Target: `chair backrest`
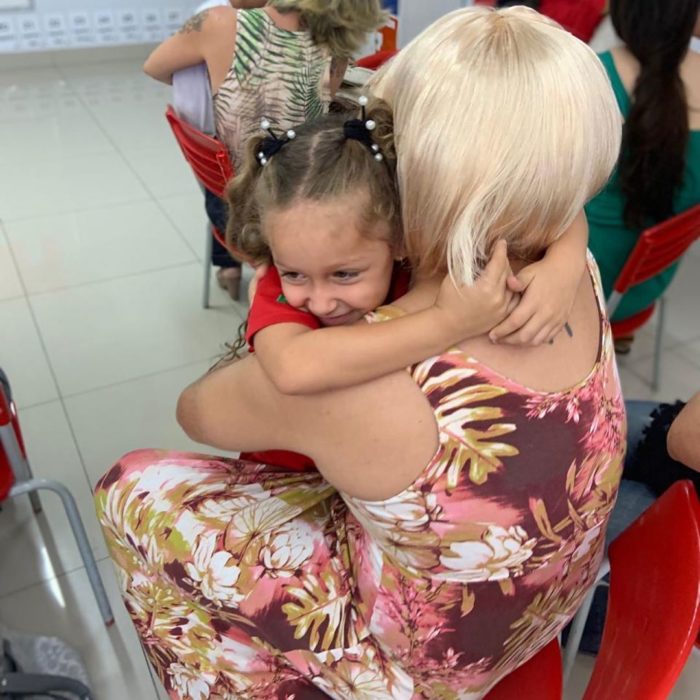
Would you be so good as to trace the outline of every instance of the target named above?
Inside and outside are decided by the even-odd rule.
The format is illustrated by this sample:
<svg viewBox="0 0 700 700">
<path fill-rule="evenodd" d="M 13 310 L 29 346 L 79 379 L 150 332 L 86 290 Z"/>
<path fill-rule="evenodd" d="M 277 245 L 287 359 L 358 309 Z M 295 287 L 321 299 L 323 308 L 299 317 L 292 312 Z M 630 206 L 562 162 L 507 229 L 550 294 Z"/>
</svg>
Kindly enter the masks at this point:
<svg viewBox="0 0 700 700">
<path fill-rule="evenodd" d="M 394 49 L 390 49 L 388 50 L 380 50 L 373 54 L 357 59 L 355 63 L 356 66 L 373 70 L 377 69 L 394 56 L 398 52 Z"/>
<path fill-rule="evenodd" d="M 584 700 L 618 700 L 622 698 L 653 700 L 665 700 L 682 670 L 700 629 L 700 505 L 691 481 L 679 481 L 666 491 L 652 506 L 612 543 L 609 549 L 611 568 L 608 608 L 602 641 L 591 679 L 584 695 Z"/>
<path fill-rule="evenodd" d="M 608 313 L 612 313 L 627 290 L 659 274 L 680 259 L 694 241 L 700 237 L 700 204 L 686 211 L 642 232 L 613 286 L 613 291 L 608 306 Z M 612 308 L 610 307 L 614 297 L 615 302 Z"/>
<path fill-rule="evenodd" d="M 4 373 L 0 368 L 0 502 L 6 498 L 15 480 L 14 472 L 11 461 L 11 454 L 18 449 L 24 454 L 24 448 L 15 409 L 11 397 L 9 383 Z M 4 448 L 7 443 L 8 449 Z"/>
<path fill-rule="evenodd" d="M 203 133 L 176 115 L 172 106 L 168 106 L 166 117 L 185 158 L 190 165 L 198 181 L 211 192 L 219 197 L 223 197 L 227 182 L 233 177 L 233 171 L 228 150 L 224 144 L 216 139 Z"/>
</svg>

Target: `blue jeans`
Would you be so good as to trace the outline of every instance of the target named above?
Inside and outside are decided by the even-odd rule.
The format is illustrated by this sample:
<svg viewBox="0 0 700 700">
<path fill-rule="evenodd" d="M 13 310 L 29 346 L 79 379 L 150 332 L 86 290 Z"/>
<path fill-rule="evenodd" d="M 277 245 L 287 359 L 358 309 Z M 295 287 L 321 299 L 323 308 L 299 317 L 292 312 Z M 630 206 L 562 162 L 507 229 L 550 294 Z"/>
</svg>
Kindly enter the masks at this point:
<svg viewBox="0 0 700 700">
<path fill-rule="evenodd" d="M 226 232 L 228 214 L 225 202 L 221 199 L 209 191 L 205 189 L 205 208 L 209 219 L 213 226 L 223 234 Z M 212 243 L 212 253 L 211 262 L 213 266 L 224 268 L 235 267 L 239 267 L 240 263 L 232 258 L 224 246 L 214 237 Z"/>
</svg>

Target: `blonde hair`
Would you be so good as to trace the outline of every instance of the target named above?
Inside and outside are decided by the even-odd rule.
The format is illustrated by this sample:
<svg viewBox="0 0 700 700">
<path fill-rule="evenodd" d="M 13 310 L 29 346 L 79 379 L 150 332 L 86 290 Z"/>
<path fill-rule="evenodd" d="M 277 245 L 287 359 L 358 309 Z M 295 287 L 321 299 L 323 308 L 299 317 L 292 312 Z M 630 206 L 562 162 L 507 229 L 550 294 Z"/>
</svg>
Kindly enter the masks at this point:
<svg viewBox="0 0 700 700">
<path fill-rule="evenodd" d="M 311 33 L 314 43 L 328 47 L 332 56 L 340 58 L 350 58 L 362 47 L 369 33 L 375 31 L 385 23 L 388 15 L 381 7 L 380 0 L 269 0 L 267 4 L 282 12 L 289 11 L 300 11 L 301 20 Z"/>
<path fill-rule="evenodd" d="M 553 22 L 526 7 L 516 7 L 498 11 L 482 7 L 455 11 L 438 20 L 401 51 L 372 81 L 373 92 L 393 108 L 405 250 L 418 274 L 435 274 L 447 268 L 456 281 L 471 282 L 499 237 L 507 241 L 510 254 L 527 259 L 537 258 L 570 224 L 586 202 L 605 184 L 618 156 L 622 120 L 608 78 L 594 51 Z"/>
</svg>

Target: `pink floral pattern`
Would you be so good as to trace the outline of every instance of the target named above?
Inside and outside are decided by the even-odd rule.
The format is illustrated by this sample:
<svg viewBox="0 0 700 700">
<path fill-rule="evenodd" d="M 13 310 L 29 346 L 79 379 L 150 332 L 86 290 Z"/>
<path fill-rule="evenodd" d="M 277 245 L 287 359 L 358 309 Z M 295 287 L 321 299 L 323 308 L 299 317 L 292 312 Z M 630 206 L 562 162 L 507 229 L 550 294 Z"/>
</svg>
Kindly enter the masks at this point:
<svg viewBox="0 0 700 700">
<path fill-rule="evenodd" d="M 173 700 L 244 698 L 386 700 L 477 698 L 551 640 L 573 615 L 595 577 L 603 551 L 606 524 L 616 496 L 624 453 L 625 419 L 608 322 L 604 319 L 600 355 L 589 377 L 565 392 L 541 393 L 517 385 L 455 349 L 411 367 L 410 374 L 432 405 L 440 436 L 439 450 L 415 483 L 394 497 L 377 503 L 342 495 L 315 473 L 291 473 L 268 465 L 173 452 L 140 451 L 126 455 L 96 486 L 97 510 L 119 575 L 126 606 L 157 674 Z"/>
</svg>

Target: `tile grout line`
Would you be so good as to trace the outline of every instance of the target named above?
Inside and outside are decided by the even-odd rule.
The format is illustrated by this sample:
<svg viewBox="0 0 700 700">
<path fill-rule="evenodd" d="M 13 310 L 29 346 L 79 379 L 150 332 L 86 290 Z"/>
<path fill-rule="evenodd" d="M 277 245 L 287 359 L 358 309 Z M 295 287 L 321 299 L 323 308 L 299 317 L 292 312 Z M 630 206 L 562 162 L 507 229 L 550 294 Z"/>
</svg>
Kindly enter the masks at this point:
<svg viewBox="0 0 700 700">
<path fill-rule="evenodd" d="M 87 573 L 83 564 L 66 570 L 53 576 L 46 577 L 29 584 L 13 590 L 8 591 L 0 595 L 0 601 L 29 590 L 43 586 L 50 583 L 58 581 L 70 575 L 83 571 Z M 95 559 L 97 564 L 110 557 L 103 557 Z"/>
<path fill-rule="evenodd" d="M 119 157 L 150 196 L 151 200 L 155 203 L 159 210 L 164 214 L 175 230 L 176 233 L 189 249 L 194 253 L 196 258 L 198 259 L 196 252 L 192 248 L 187 240 L 160 205 L 159 201 L 155 194 L 149 187 L 145 181 L 139 174 L 111 136 L 104 127 L 94 112 L 79 93 L 77 93 L 77 98 L 93 119 L 100 130 L 108 141 L 113 146 Z M 65 81 L 73 87 L 69 78 L 59 66 L 56 69 Z"/>
<path fill-rule="evenodd" d="M 52 362 L 33 306 L 15 256 L 11 246 L 9 246 L 11 257 L 17 269 L 22 287 L 24 291 L 26 303 L 48 368 L 57 394 L 57 398 L 60 403 L 63 414 L 67 423 L 72 440 L 81 465 L 82 471 L 89 489 L 92 493 L 92 485 L 86 467 L 84 457 L 81 450 L 63 398 L 61 388 L 56 375 L 55 369 Z M 9 244 L 9 240 L 3 227 L 2 232 Z"/>
<path fill-rule="evenodd" d="M 44 67 L 54 70 L 67 87 L 67 94 L 76 99 L 77 103 L 81 105 L 86 111 L 88 115 L 93 121 L 98 130 L 103 134 L 108 142 L 119 157 L 124 160 L 122 153 L 111 138 L 105 131 L 101 124 L 92 111 L 84 101 L 82 96 L 61 69 L 56 65 L 48 64 Z M 70 213 L 84 211 L 93 211 L 102 207 L 87 207 L 83 209 L 72 209 L 63 213 Z M 3 219 L 3 221 L 25 221 L 36 217 L 30 216 L 28 217 L 17 217 L 10 219 Z M 131 200 L 122 204 L 148 201 L 143 199 Z M 148 188 L 144 187 L 147 193 L 152 197 L 152 194 Z M 58 160 L 62 162 L 71 158 L 59 158 Z M 81 156 L 74 156 L 75 159 Z M 129 168 L 133 173 L 133 168 Z"/>
<path fill-rule="evenodd" d="M 133 382 L 151 378 L 164 374 L 184 369 L 188 367 L 193 367 L 204 362 L 212 362 L 216 360 L 218 355 L 205 358 L 173 367 L 163 369 L 105 385 L 92 388 L 77 392 L 63 395 L 68 400 L 105 390 L 128 384 Z"/>
<path fill-rule="evenodd" d="M 87 281 L 67 286 L 58 286 L 54 288 L 33 292 L 28 292 L 27 296 L 33 298 L 41 297 L 59 292 L 64 292 L 87 287 L 91 287 L 113 282 L 118 280 L 135 278 L 141 276 L 164 272 L 198 264 L 197 260 L 191 260 L 185 262 L 177 263 L 160 267 L 133 272 L 121 275 L 116 275 L 96 280 Z"/>
</svg>

